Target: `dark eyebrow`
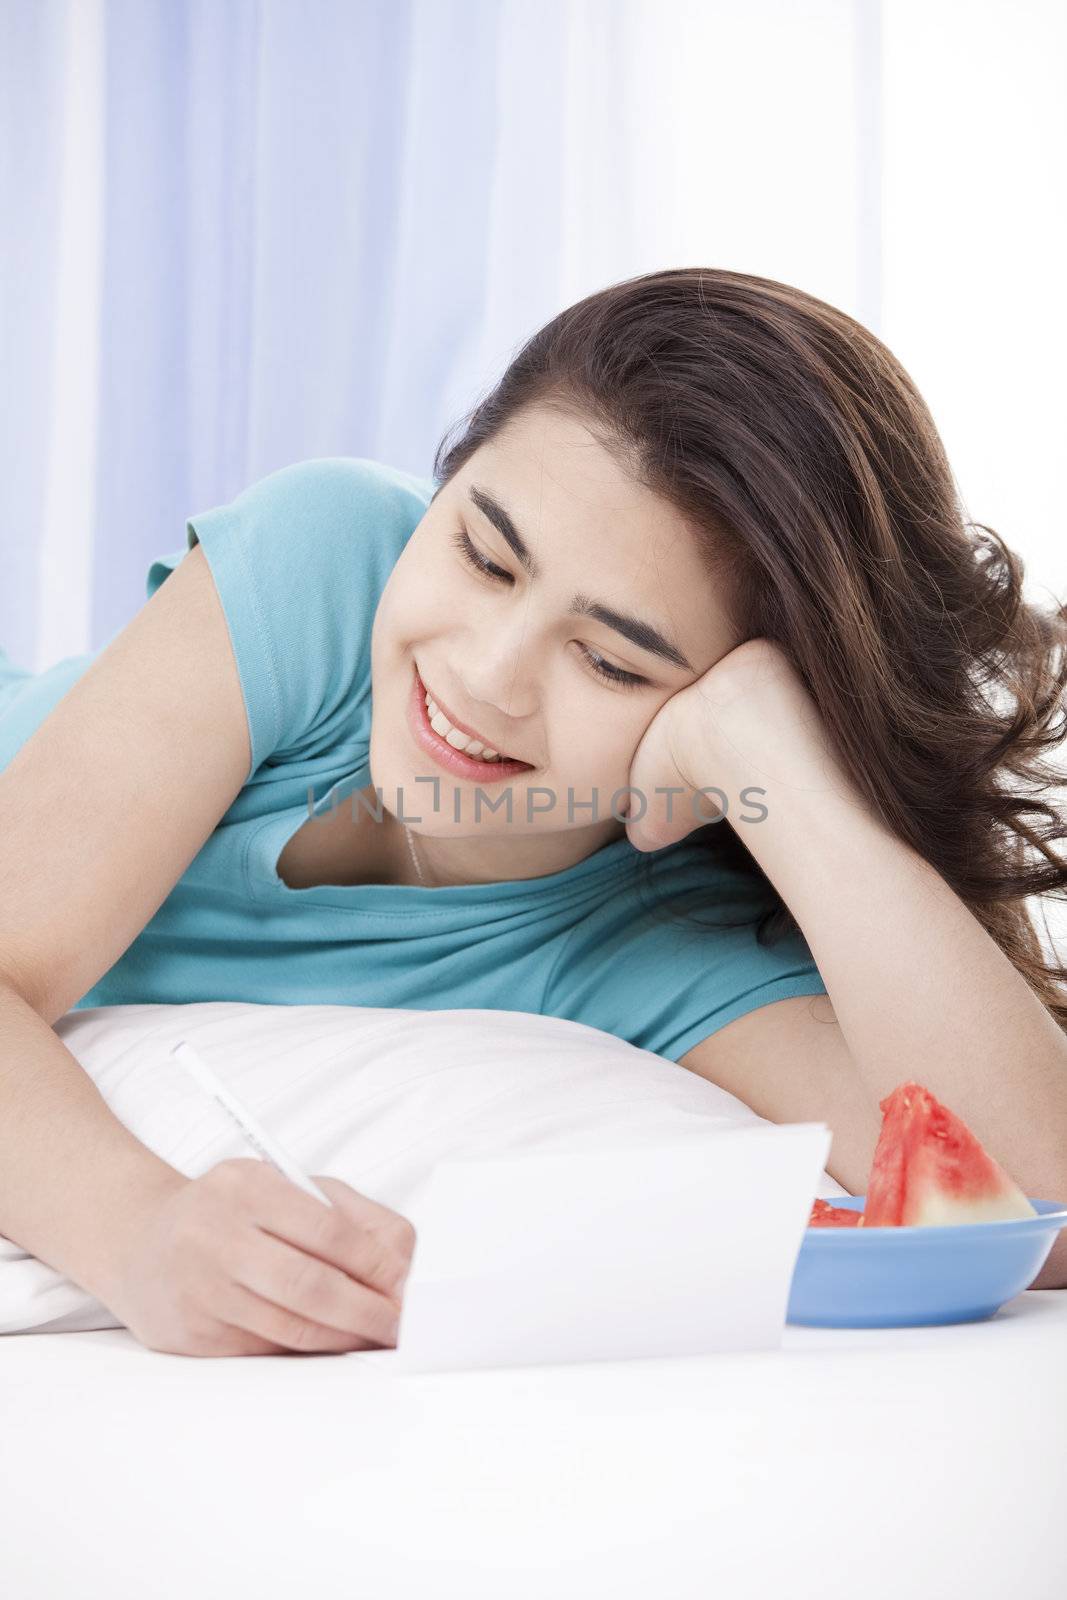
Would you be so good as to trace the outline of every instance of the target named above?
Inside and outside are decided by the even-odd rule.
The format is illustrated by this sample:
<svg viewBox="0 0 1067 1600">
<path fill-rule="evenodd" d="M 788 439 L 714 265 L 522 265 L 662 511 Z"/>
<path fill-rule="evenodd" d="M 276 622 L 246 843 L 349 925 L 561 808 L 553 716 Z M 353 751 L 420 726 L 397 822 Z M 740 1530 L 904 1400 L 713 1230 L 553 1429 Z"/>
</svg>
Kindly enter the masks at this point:
<svg viewBox="0 0 1067 1600">
<path fill-rule="evenodd" d="M 687 671 L 694 670 L 683 654 L 653 625 L 639 618 L 618 612 L 579 593 L 573 597 L 569 610 L 571 614 L 588 617 L 621 634 L 639 647 Z M 507 511 L 482 488 L 472 484 L 469 488 L 469 499 L 495 526 L 527 573 L 533 578 L 540 576 L 540 567 Z"/>
</svg>

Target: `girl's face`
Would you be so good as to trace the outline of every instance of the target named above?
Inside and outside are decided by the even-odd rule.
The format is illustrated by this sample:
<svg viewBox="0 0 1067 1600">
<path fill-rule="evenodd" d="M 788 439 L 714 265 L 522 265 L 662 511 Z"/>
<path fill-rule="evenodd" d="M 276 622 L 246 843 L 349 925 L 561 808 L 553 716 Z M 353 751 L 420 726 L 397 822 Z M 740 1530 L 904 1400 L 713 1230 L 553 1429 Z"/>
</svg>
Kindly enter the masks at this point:
<svg viewBox="0 0 1067 1600">
<path fill-rule="evenodd" d="M 371 770 L 385 807 L 427 842 L 477 838 L 498 868 L 510 861 L 499 845 L 510 842 L 512 863 L 553 872 L 624 833 L 623 815 L 631 760 L 646 727 L 667 699 L 693 682 L 739 642 L 681 515 L 632 479 L 579 422 L 543 408 L 531 408 L 475 453 L 428 508 L 394 567 L 379 603 L 373 628 Z M 451 725 L 460 724 L 490 748 L 523 764 L 505 766 L 450 754 L 461 730 L 445 742 L 425 721 L 424 686 Z"/>
</svg>

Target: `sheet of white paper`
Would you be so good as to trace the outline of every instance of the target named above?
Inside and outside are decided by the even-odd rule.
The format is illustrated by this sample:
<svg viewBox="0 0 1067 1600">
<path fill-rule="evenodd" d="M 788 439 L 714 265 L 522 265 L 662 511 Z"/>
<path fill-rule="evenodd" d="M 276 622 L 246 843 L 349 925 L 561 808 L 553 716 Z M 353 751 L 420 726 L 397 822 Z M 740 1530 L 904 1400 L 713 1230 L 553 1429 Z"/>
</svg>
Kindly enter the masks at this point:
<svg viewBox="0 0 1067 1600">
<path fill-rule="evenodd" d="M 793 1270 L 833 1136 L 824 1123 L 798 1123 L 721 1131 L 664 1146 L 483 1157 L 440 1162 L 405 1210 L 418 1232 L 395 1349 L 356 1357 L 392 1372 L 670 1356 L 780 1348 Z"/>
</svg>

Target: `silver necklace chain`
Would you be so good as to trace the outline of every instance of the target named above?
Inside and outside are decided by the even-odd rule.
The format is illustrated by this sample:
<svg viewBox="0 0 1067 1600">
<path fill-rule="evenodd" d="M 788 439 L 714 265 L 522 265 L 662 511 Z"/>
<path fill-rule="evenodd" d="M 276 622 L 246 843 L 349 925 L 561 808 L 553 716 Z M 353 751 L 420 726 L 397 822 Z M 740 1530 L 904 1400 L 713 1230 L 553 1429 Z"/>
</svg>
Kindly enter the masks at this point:
<svg viewBox="0 0 1067 1600">
<path fill-rule="evenodd" d="M 418 876 L 423 885 L 428 886 L 427 880 L 417 855 L 413 837 L 411 832 L 407 825 L 403 825 L 412 861 Z"/>
</svg>

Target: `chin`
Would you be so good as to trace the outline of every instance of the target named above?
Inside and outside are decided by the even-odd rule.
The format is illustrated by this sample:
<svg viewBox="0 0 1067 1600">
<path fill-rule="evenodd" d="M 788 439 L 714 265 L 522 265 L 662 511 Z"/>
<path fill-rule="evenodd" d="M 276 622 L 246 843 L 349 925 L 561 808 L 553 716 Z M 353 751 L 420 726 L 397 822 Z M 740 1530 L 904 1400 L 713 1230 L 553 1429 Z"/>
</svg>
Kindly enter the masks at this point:
<svg viewBox="0 0 1067 1600">
<path fill-rule="evenodd" d="M 432 785 L 414 782 L 419 770 L 413 762 L 388 749 L 383 751 L 377 748 L 372 734 L 369 755 L 370 783 L 376 792 L 380 792 L 383 811 L 399 820 L 401 811 L 405 820 L 417 816 L 423 820 L 412 825 L 421 829 L 435 814 L 433 810 L 434 789 Z"/>
<path fill-rule="evenodd" d="M 368 753 L 368 764 L 370 771 L 370 783 L 382 792 L 383 803 L 389 811 L 394 809 L 397 798 L 396 792 L 398 784 L 404 784 L 405 788 L 411 783 L 411 776 L 399 771 L 399 764 L 394 753 L 382 747 L 382 742 L 376 738 L 374 728 L 372 727 Z"/>
</svg>

